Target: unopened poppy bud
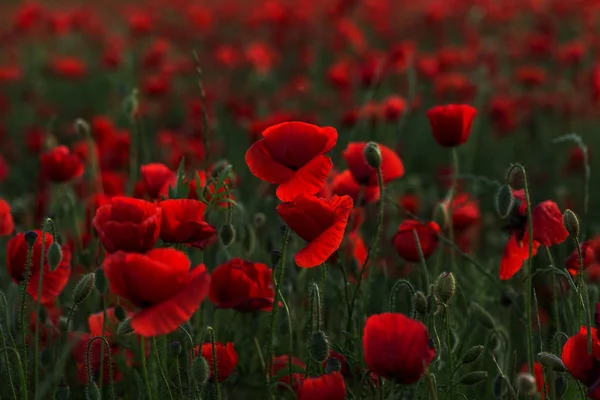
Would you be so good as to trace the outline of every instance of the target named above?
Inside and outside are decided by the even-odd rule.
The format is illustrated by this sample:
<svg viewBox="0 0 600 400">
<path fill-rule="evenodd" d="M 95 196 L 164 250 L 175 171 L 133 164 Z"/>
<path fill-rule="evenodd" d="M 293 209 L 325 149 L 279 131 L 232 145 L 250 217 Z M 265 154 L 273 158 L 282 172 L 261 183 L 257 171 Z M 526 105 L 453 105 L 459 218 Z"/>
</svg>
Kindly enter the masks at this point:
<svg viewBox="0 0 600 400">
<path fill-rule="evenodd" d="M 507 218 L 511 212 L 514 206 L 515 200 L 513 195 L 512 188 L 507 184 L 503 184 L 499 189 L 496 195 L 495 202 L 496 211 L 501 219 Z"/>
<path fill-rule="evenodd" d="M 486 371 L 473 371 L 475 372 L 468 373 L 461 378 L 460 377 L 459 383 L 465 385 L 473 385 L 478 384 L 484 381 L 488 378 L 488 372 Z"/>
<path fill-rule="evenodd" d="M 464 364 L 468 364 L 474 362 L 480 357 L 484 350 L 484 346 L 480 345 L 473 347 L 467 351 L 464 355 L 462 359 L 462 363 Z"/>
<path fill-rule="evenodd" d="M 209 366 L 207 361 L 202 355 L 198 355 L 194 361 L 192 366 L 193 374 L 197 382 L 200 386 L 204 385 L 208 381 L 210 374 Z"/>
<path fill-rule="evenodd" d="M 255 228 L 260 228 L 264 225 L 266 221 L 266 217 L 264 213 L 259 212 L 255 214 L 254 215 L 253 220 L 253 224 Z"/>
<path fill-rule="evenodd" d="M 424 315 L 427 313 L 427 300 L 424 293 L 420 291 L 417 291 L 414 296 L 414 299 L 415 309 L 419 314 Z"/>
<path fill-rule="evenodd" d="M 122 321 L 127 317 L 126 312 L 120 305 L 115 307 L 115 317 L 116 317 L 118 321 Z"/>
<path fill-rule="evenodd" d="M 173 341 L 175 342 L 171 342 L 170 347 L 171 353 L 174 357 L 178 358 L 181 354 L 182 348 L 181 342 L 177 341 Z"/>
<path fill-rule="evenodd" d="M 550 353 L 544 352 L 538 353 L 538 359 L 540 363 L 548 368 L 558 372 L 566 372 L 566 367 L 561 359 L 555 355 Z"/>
<path fill-rule="evenodd" d="M 25 233 L 25 240 L 29 247 L 32 247 L 35 243 L 38 237 L 38 234 L 34 231 L 29 231 Z"/>
<path fill-rule="evenodd" d="M 73 300 L 76 306 L 77 305 L 81 304 L 92 292 L 95 286 L 95 273 L 88 273 L 82 277 L 76 285 L 73 294 Z"/>
<path fill-rule="evenodd" d="M 382 157 L 380 149 L 377 143 L 373 142 L 368 142 L 364 149 L 364 156 L 367 164 L 373 168 L 379 168 L 382 161 Z"/>
<path fill-rule="evenodd" d="M 108 288 L 108 281 L 105 275 L 104 270 L 100 267 L 101 268 L 97 268 L 94 272 L 95 278 L 95 285 L 97 290 L 101 293 L 105 293 Z"/>
<path fill-rule="evenodd" d="M 58 387 L 55 393 L 55 399 L 58 400 L 68 400 L 70 397 L 70 387 L 65 383 L 61 383 Z"/>
<path fill-rule="evenodd" d="M 324 332 L 319 330 L 312 333 L 310 341 L 310 345 L 309 350 L 311 358 L 316 362 L 321 363 L 326 361 L 329 356 L 330 350 L 328 338 Z"/>
<path fill-rule="evenodd" d="M 51 271 L 55 271 L 61 263 L 63 255 L 61 248 L 59 244 L 54 241 L 50 246 L 48 250 L 47 256 L 48 264 L 51 270 Z"/>
<path fill-rule="evenodd" d="M 131 326 L 131 320 L 130 318 L 126 318 L 118 325 L 117 332 L 118 335 L 128 335 L 133 333 L 134 331 L 132 327 Z"/>
<path fill-rule="evenodd" d="M 563 220 L 565 228 L 571 237 L 575 239 L 579 237 L 580 227 L 578 218 L 572 210 L 568 209 L 564 211 Z"/>
<path fill-rule="evenodd" d="M 523 394 L 527 396 L 534 396 L 537 392 L 536 381 L 535 377 L 531 374 L 526 372 L 521 372 L 517 377 L 517 386 L 518 392 Z"/>
<path fill-rule="evenodd" d="M 85 389 L 86 399 L 87 400 L 100 400 L 101 396 L 100 391 L 97 385 L 94 381 L 89 381 L 86 385 Z"/>
<path fill-rule="evenodd" d="M 477 303 L 471 303 L 471 311 L 483 326 L 489 329 L 494 329 L 495 323 L 491 315 Z"/>
<path fill-rule="evenodd" d="M 334 357 L 331 357 L 327 359 L 327 360 L 325 368 L 325 371 L 327 374 L 335 372 L 340 372 L 342 368 L 342 364 L 340 360 L 339 359 Z"/>
<path fill-rule="evenodd" d="M 232 224 L 226 224 L 221 227 L 219 234 L 221 241 L 225 247 L 229 246 L 234 242 L 236 237 L 236 233 L 234 228 Z"/>
<path fill-rule="evenodd" d="M 74 124 L 75 130 L 79 135 L 86 136 L 91 132 L 90 127 L 88 123 L 85 120 L 81 119 L 77 119 Z"/>
<path fill-rule="evenodd" d="M 456 282 L 455 278 L 452 273 L 443 272 L 438 278 L 436 282 L 435 291 L 436 296 L 444 303 L 447 303 L 454 295 L 456 291 Z"/>
</svg>

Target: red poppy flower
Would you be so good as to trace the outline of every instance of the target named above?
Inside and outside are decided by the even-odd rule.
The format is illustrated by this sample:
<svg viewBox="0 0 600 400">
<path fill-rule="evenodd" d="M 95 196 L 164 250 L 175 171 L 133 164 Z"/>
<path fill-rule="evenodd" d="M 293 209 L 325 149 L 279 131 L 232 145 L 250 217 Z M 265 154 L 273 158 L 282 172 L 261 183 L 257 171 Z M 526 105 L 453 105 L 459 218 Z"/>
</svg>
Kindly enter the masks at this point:
<svg viewBox="0 0 600 400">
<path fill-rule="evenodd" d="M 277 212 L 293 231 L 297 233 L 300 237 L 309 243 L 295 255 L 296 264 L 301 267 L 310 268 L 323 264 L 338 248 L 342 241 L 349 216 L 353 206 L 352 199 L 348 196 L 335 196 L 329 201 L 304 194 L 295 197 L 294 201 L 280 204 L 277 208 Z"/>
<path fill-rule="evenodd" d="M 62 259 L 56 270 L 52 271 L 47 261 L 47 253 L 50 246 L 54 241 L 54 237 L 50 233 L 45 233 L 45 241 L 44 264 L 42 288 L 42 294 L 40 299 L 40 303 L 45 304 L 51 302 L 60 294 L 67 283 L 71 273 L 71 254 L 70 249 L 66 246 L 62 246 Z M 7 255 L 6 264 L 9 273 L 15 283 L 20 284 L 24 277 L 26 271 L 27 261 L 28 245 L 25 238 L 26 233 L 19 233 L 9 241 L 7 245 Z M 40 275 L 40 268 L 42 245 L 42 238 L 40 230 L 34 230 L 37 238 L 33 246 L 31 272 L 27 287 L 27 293 L 36 301 L 38 301 L 38 290 Z"/>
<path fill-rule="evenodd" d="M 176 181 L 176 174 L 167 167 L 166 165 L 158 163 L 152 163 L 141 166 L 141 179 L 146 192 L 153 200 L 158 198 L 163 188 L 168 183 Z"/>
<path fill-rule="evenodd" d="M 400 256 L 407 261 L 414 262 L 420 261 L 420 257 L 417 244 L 413 232 L 416 231 L 425 260 L 434 253 L 437 248 L 439 238 L 440 228 L 436 222 L 421 223 L 415 220 L 407 219 L 402 222 L 392 240 L 393 245 Z"/>
<path fill-rule="evenodd" d="M 11 209 L 9 204 L 4 200 L 0 198 L 0 236 L 7 236 L 11 235 L 14 230 L 14 221 L 11 213 Z"/>
<path fill-rule="evenodd" d="M 480 213 L 479 202 L 471 197 L 468 193 L 460 193 L 455 196 L 452 205 L 452 209 L 451 216 L 454 230 L 462 230 L 467 228 L 478 222 L 481 217 Z M 446 204 L 446 210 L 448 204 Z"/>
<path fill-rule="evenodd" d="M 465 143 L 468 139 L 471 132 L 471 126 L 477 112 L 476 109 L 468 105 L 456 105 L 452 104 L 443 106 L 435 106 L 427 111 L 427 116 L 429 120 L 431 128 L 434 138 L 439 145 L 443 147 L 455 147 Z"/>
<path fill-rule="evenodd" d="M 162 222 L 160 232 L 160 238 L 167 243 L 184 243 L 197 248 L 204 249 L 209 243 L 216 233 L 216 229 L 203 220 L 203 216 L 206 206 L 203 202 L 197 200 L 185 199 L 162 200 L 159 204 L 162 210 Z"/>
<path fill-rule="evenodd" d="M 346 170 L 335 176 L 332 183 L 332 193 L 340 196 L 347 195 L 351 197 L 354 203 L 358 206 L 362 206 L 379 200 L 380 194 L 380 190 L 378 185 L 374 186 L 363 186 L 362 197 L 359 204 L 359 198 L 361 191 L 361 187 L 355 180 L 350 170 Z"/>
<path fill-rule="evenodd" d="M 383 113 L 386 120 L 390 121 L 394 121 L 400 118 L 405 112 L 407 107 L 405 99 L 399 96 L 391 96 L 384 100 L 383 107 Z"/>
<path fill-rule="evenodd" d="M 353 378 L 353 375 L 350 369 L 350 366 L 345 356 L 342 354 L 334 350 L 330 350 L 329 358 L 333 358 L 338 360 L 339 362 L 340 360 L 341 368 L 340 373 L 346 378 Z M 325 368 L 327 364 L 327 360 L 322 363 L 322 367 Z M 358 366 L 357 369 L 358 371 Z"/>
<path fill-rule="evenodd" d="M 347 147 L 342 154 L 355 181 L 361 185 L 374 186 L 378 185 L 377 178 L 377 173 L 376 169 L 368 165 L 364 156 L 364 149 L 367 143 L 365 142 L 351 142 Z M 393 150 L 386 146 L 379 144 L 379 148 L 381 152 L 382 161 L 380 166 L 384 183 L 397 179 L 404 175 L 404 167 L 400 158 Z"/>
<path fill-rule="evenodd" d="M 418 214 L 420 206 L 420 200 L 417 194 L 412 193 L 408 193 L 400 196 L 399 203 L 400 207 L 406 214 L 410 215 L 414 215 Z"/>
<path fill-rule="evenodd" d="M 104 271 L 109 282 L 109 288 L 112 293 L 128 301 L 140 310 L 131 317 L 131 326 L 137 334 L 147 337 L 167 334 L 177 329 L 179 325 L 187 321 L 197 309 L 208 293 L 210 282 L 210 277 L 203 264 L 190 270 L 190 262 L 185 253 L 169 248 L 152 249 L 147 254 L 117 252 L 109 255 L 105 258 L 103 266 Z"/>
<path fill-rule="evenodd" d="M 298 387 L 304 378 L 303 373 L 299 372 L 293 372 L 292 375 L 293 382 L 294 383 L 290 384 L 288 364 L 288 355 L 282 355 L 278 356 L 274 356 L 272 360 L 272 376 L 277 375 L 280 370 L 284 370 L 288 372 L 281 376 L 278 381 L 286 384 L 292 387 L 295 392 L 297 392 Z M 305 369 L 306 366 L 301 360 L 294 356 L 292 356 L 292 365 L 297 367 L 300 369 Z"/>
<path fill-rule="evenodd" d="M 301 382 L 298 388 L 298 400 L 344 400 L 346 397 L 346 389 L 344 379 L 341 373 L 336 372 L 317 377 L 313 377 L 305 379 Z"/>
<path fill-rule="evenodd" d="M 49 180 L 55 182 L 67 182 L 79 177 L 83 174 L 84 169 L 83 164 L 78 156 L 70 151 L 66 146 L 58 146 L 44 153 L 40 156 L 41 170 L 44 177 Z"/>
<path fill-rule="evenodd" d="M 581 248 L 583 268 L 585 270 L 589 266 L 595 261 L 595 256 L 591 241 L 587 241 L 582 243 L 580 248 Z M 565 261 L 565 266 L 568 270 L 571 275 L 574 276 L 578 275 L 580 271 L 579 258 L 578 250 L 574 249 Z"/>
<path fill-rule="evenodd" d="M 600 342 L 597 329 L 592 327 L 591 329 L 592 343 L 592 353 L 588 355 L 587 327 L 581 327 L 580 331 L 575 335 L 569 338 L 563 347 L 562 352 L 562 360 L 568 370 L 575 379 L 581 382 L 588 387 L 588 398 L 596 400 L 600 400 Z"/>
<path fill-rule="evenodd" d="M 519 271 L 524 261 L 529 258 L 528 216 L 523 191 L 519 190 L 513 192 L 515 199 L 521 203 L 515 206 L 508 220 L 508 224 L 504 229 L 508 231 L 511 235 L 503 251 L 500 267 L 500 278 L 504 280 L 509 279 Z M 562 214 L 554 201 L 545 201 L 535 206 L 532 212 L 533 236 L 533 245 L 531 257 L 535 256 L 540 245 L 550 246 L 556 244 L 560 244 L 569 236 L 563 224 Z"/>
<path fill-rule="evenodd" d="M 93 220 L 93 224 L 103 245 L 109 254 L 118 251 L 143 252 L 152 249 L 159 235 L 161 224 L 161 209 L 157 205 L 143 200 L 126 197 L 113 197 L 108 205 L 101 206 L 97 211 Z"/>
<path fill-rule="evenodd" d="M 387 379 L 393 379 L 400 384 L 412 384 L 419 380 L 427 367 L 435 357 L 436 353 L 430 342 L 429 335 L 425 326 L 420 322 L 411 319 L 400 313 L 385 313 L 377 315 L 372 315 L 367 319 L 364 330 L 363 345 L 365 361 L 368 367 L 376 374 Z"/>
<path fill-rule="evenodd" d="M 238 311 L 245 312 L 250 312 L 260 310 L 271 310 L 274 299 L 274 291 L 272 285 L 272 270 L 265 264 L 246 261 L 239 258 L 235 258 L 219 266 L 213 270 L 211 280 L 209 295 L 210 300 L 216 305 L 221 308 L 232 308 Z"/>
<path fill-rule="evenodd" d="M 331 127 L 321 127 L 301 122 L 285 122 L 266 129 L 262 134 L 262 139 L 254 143 L 247 151 L 245 159 L 250 171 L 261 180 L 279 185 L 276 194 L 281 201 L 291 201 L 300 194 L 307 194 L 311 195 L 317 193 L 325 183 L 327 177 L 333 166 L 331 159 L 323 154 L 332 150 L 338 139 L 337 131 Z"/>
<path fill-rule="evenodd" d="M 84 62 L 80 59 L 76 57 L 56 57 L 50 61 L 49 69 L 53 73 L 59 76 L 66 78 L 77 79 L 81 78 L 85 76 L 87 72 L 87 67 Z"/>
<path fill-rule="evenodd" d="M 218 376 L 219 383 L 220 382 L 224 381 L 234 370 L 238 362 L 238 356 L 234 347 L 234 343 L 230 342 L 224 344 L 216 342 L 215 347 L 217 360 Z M 201 348 L 201 354 L 207 361 L 210 371 L 210 380 L 213 380 L 213 362 L 212 343 L 204 343 Z M 196 355 L 198 354 L 199 346 L 196 346 L 195 351 Z"/>
</svg>

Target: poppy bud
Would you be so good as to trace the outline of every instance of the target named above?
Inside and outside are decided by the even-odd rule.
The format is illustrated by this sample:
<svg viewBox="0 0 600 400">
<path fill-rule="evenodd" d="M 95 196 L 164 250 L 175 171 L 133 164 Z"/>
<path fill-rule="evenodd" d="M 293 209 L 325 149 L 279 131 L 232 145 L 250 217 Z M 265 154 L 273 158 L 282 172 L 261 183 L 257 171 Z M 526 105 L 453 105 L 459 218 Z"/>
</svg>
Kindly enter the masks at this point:
<svg viewBox="0 0 600 400">
<path fill-rule="evenodd" d="M 85 120 L 81 119 L 77 119 L 74 124 L 75 130 L 78 134 L 84 136 L 88 136 L 90 132 L 90 127 L 88 123 Z"/>
<path fill-rule="evenodd" d="M 474 362 L 480 357 L 483 352 L 484 348 L 484 346 L 480 345 L 473 347 L 467 351 L 464 355 L 462 359 L 462 363 L 464 364 L 468 364 Z"/>
<path fill-rule="evenodd" d="M 568 209 L 564 211 L 563 218 L 563 222 L 566 229 L 570 236 L 575 239 L 579 237 L 579 233 L 580 229 L 579 221 L 575 213 L 572 210 Z"/>
<path fill-rule="evenodd" d="M 35 243 L 38 237 L 38 234 L 34 231 L 29 231 L 25 233 L 25 239 L 29 247 L 32 247 Z"/>
<path fill-rule="evenodd" d="M 538 353 L 538 358 L 541 364 L 548 368 L 558 372 L 565 372 L 567 369 L 563 362 L 560 358 L 553 354 L 545 352 Z"/>
<path fill-rule="evenodd" d="M 266 221 L 266 217 L 264 213 L 259 212 L 255 214 L 254 215 L 253 220 L 253 224 L 255 228 L 260 228 L 264 225 Z"/>
<path fill-rule="evenodd" d="M 415 308 L 418 313 L 424 316 L 427 312 L 427 301 L 425 296 L 423 292 L 419 291 L 417 291 L 414 296 L 414 300 Z"/>
<path fill-rule="evenodd" d="M 108 282 L 103 269 L 101 267 L 96 269 L 94 273 L 95 277 L 95 285 L 97 290 L 101 293 L 105 293 L 108 288 Z"/>
<path fill-rule="evenodd" d="M 370 167 L 374 168 L 378 168 L 381 166 L 382 158 L 381 151 L 377 143 L 373 142 L 368 142 L 364 149 L 364 156 L 367 163 Z"/>
<path fill-rule="evenodd" d="M 194 361 L 192 367 L 193 371 L 193 375 L 195 376 L 197 382 L 200 386 L 204 385 L 208 381 L 210 374 L 209 366 L 206 360 L 202 355 L 198 355 Z"/>
<path fill-rule="evenodd" d="M 181 342 L 177 341 L 173 341 L 175 342 L 171 342 L 170 346 L 171 354 L 177 358 L 181 355 L 182 347 Z"/>
<path fill-rule="evenodd" d="M 514 206 L 515 200 L 513 195 L 512 188 L 507 184 L 503 184 L 499 189 L 496 195 L 495 202 L 496 211 L 501 218 L 507 218 L 511 212 Z"/>
<path fill-rule="evenodd" d="M 219 235 L 222 242 L 225 247 L 229 246 L 234 242 L 236 237 L 236 233 L 234 228 L 232 224 L 226 224 L 221 227 L 219 234 Z"/>
<path fill-rule="evenodd" d="M 311 336 L 309 349 L 311 358 L 316 362 L 321 363 L 326 361 L 329 356 L 330 351 L 328 339 L 325 333 L 319 330 L 320 331 L 313 332 Z"/>
<path fill-rule="evenodd" d="M 68 400 L 70 397 L 70 387 L 65 383 L 61 383 L 58 387 L 55 393 L 55 399 L 58 400 Z"/>
<path fill-rule="evenodd" d="M 115 317 L 116 317 L 118 321 L 123 321 L 127 316 L 125 310 L 120 306 L 116 306 L 115 309 Z"/>
<path fill-rule="evenodd" d="M 483 308 L 477 303 L 471 303 L 471 311 L 483 326 L 489 329 L 494 329 L 495 325 L 495 322 L 490 314 Z"/>
<path fill-rule="evenodd" d="M 456 290 L 456 282 L 455 278 L 452 273 L 446 273 L 444 272 L 438 277 L 435 288 L 435 293 L 438 299 L 440 299 L 443 303 L 447 303 L 454 295 Z"/>
<path fill-rule="evenodd" d="M 335 357 L 331 357 L 327 359 L 327 360 L 325 368 L 325 371 L 327 374 L 335 372 L 340 372 L 342 368 L 342 364 L 340 360 Z"/>
<path fill-rule="evenodd" d="M 91 294 L 93 289 L 95 285 L 95 273 L 89 273 L 84 275 L 76 285 L 73 294 L 73 300 L 75 305 L 79 305 Z"/>
<path fill-rule="evenodd" d="M 55 271 L 61 263 L 63 255 L 62 256 L 62 251 L 60 246 L 56 241 L 50 244 L 47 255 L 48 264 L 51 270 L 51 271 Z"/>
<path fill-rule="evenodd" d="M 126 318 L 120 323 L 117 329 L 117 334 L 120 335 L 128 335 L 134 332 L 133 328 L 131 326 L 131 320 L 130 318 Z"/>
<path fill-rule="evenodd" d="M 91 381 L 87 383 L 85 388 L 86 400 L 100 400 L 101 396 L 100 391 L 97 385 L 94 381 Z"/>
<path fill-rule="evenodd" d="M 528 396 L 532 396 L 537 393 L 536 380 L 534 376 L 529 373 L 523 372 L 518 374 L 517 381 L 517 386 L 518 392 Z"/>
<path fill-rule="evenodd" d="M 475 372 L 468 373 L 462 377 L 459 381 L 460 384 L 467 385 L 474 385 L 480 383 L 484 381 L 488 378 L 488 372 L 486 371 L 473 371 Z"/>
</svg>

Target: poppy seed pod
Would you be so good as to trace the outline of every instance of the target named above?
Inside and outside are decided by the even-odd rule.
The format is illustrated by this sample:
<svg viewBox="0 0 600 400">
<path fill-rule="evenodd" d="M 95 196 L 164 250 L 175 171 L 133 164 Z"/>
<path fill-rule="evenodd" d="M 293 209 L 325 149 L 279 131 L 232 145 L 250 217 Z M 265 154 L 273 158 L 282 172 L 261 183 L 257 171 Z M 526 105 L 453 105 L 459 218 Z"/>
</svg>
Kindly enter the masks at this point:
<svg viewBox="0 0 600 400">
<path fill-rule="evenodd" d="M 563 217 L 563 221 L 565 228 L 571 237 L 575 239 L 579 237 L 580 227 L 578 218 L 572 210 L 568 209 L 564 211 Z"/>
<path fill-rule="evenodd" d="M 91 294 L 93 289 L 95 285 L 95 273 L 88 273 L 82 277 L 75 287 L 73 294 L 73 300 L 75 305 L 79 305 Z"/>
<path fill-rule="evenodd" d="M 328 374 L 334 372 L 340 372 L 342 369 L 342 365 L 341 360 L 335 357 L 329 357 L 326 362 L 325 371 Z"/>
<path fill-rule="evenodd" d="M 419 314 L 424 315 L 427 313 L 427 300 L 424 293 L 420 291 L 417 291 L 414 296 L 414 299 L 415 309 Z"/>
<path fill-rule="evenodd" d="M 330 350 L 329 343 L 328 339 L 326 335 L 323 331 L 319 330 L 312 333 L 310 340 L 310 345 L 309 350 L 311 358 L 316 362 L 321 363 L 326 361 L 329 356 Z"/>
<path fill-rule="evenodd" d="M 495 201 L 495 206 L 497 214 L 503 219 L 507 218 L 514 207 L 515 201 L 513 194 L 512 188 L 507 183 L 501 186 L 496 194 Z"/>
<path fill-rule="evenodd" d="M 364 156 L 367 163 L 370 167 L 375 168 L 379 168 L 382 161 L 382 157 L 380 149 L 377 143 L 373 142 L 368 142 L 364 149 Z"/>
<path fill-rule="evenodd" d="M 454 295 L 456 291 L 456 281 L 454 275 L 450 273 L 443 272 L 438 278 L 436 282 L 435 289 L 435 293 L 439 300 L 446 304 Z"/>
<path fill-rule="evenodd" d="M 60 246 L 57 242 L 53 242 L 49 247 L 47 256 L 48 264 L 51 270 L 51 271 L 55 271 L 61 263 L 62 259 L 62 251 Z"/>
<path fill-rule="evenodd" d="M 525 372 L 521 372 L 517 377 L 517 386 L 518 392 L 528 396 L 534 396 L 537 392 L 536 379 L 532 374 Z"/>
<path fill-rule="evenodd" d="M 224 246 L 227 247 L 231 245 L 235 240 L 236 236 L 236 232 L 232 224 L 226 224 L 221 227 L 219 234 L 221 240 Z"/>
<path fill-rule="evenodd" d="M 488 372 L 486 371 L 473 371 L 475 372 L 468 373 L 462 377 L 459 381 L 460 384 L 467 385 L 473 385 L 478 384 L 484 381 L 488 378 Z"/>
</svg>

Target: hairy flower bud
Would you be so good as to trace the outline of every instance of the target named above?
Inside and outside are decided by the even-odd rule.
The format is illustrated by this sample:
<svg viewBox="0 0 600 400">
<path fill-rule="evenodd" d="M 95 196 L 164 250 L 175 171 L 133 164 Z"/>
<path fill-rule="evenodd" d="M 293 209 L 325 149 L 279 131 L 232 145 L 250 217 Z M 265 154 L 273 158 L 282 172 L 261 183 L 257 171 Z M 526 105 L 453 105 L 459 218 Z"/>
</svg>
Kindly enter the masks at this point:
<svg viewBox="0 0 600 400">
<path fill-rule="evenodd" d="M 38 237 L 38 234 L 34 231 L 29 231 L 25 233 L 25 239 L 29 247 L 32 247 L 35 243 Z"/>
<path fill-rule="evenodd" d="M 95 273 L 88 273 L 81 278 L 75 287 L 73 294 L 73 300 L 75 305 L 81 304 L 92 292 L 95 285 Z"/>
<path fill-rule="evenodd" d="M 118 335 L 128 335 L 134 332 L 133 328 L 131 326 L 131 320 L 130 318 L 126 318 L 118 325 L 117 332 Z"/>
<path fill-rule="evenodd" d="M 328 338 L 324 332 L 319 330 L 312 333 L 310 340 L 310 345 L 309 350 L 311 358 L 316 362 L 321 363 L 326 361 L 329 356 L 330 351 Z"/>
<path fill-rule="evenodd" d="M 488 372 L 486 371 L 473 371 L 475 372 L 468 373 L 462 377 L 460 378 L 459 383 L 465 385 L 474 385 L 480 383 L 484 381 L 488 378 Z"/>
<path fill-rule="evenodd" d="M 578 218 L 572 210 L 568 209 L 564 211 L 563 217 L 563 221 L 565 228 L 571 237 L 574 239 L 579 237 L 580 230 L 580 226 Z"/>
<path fill-rule="evenodd" d="M 541 364 L 555 371 L 560 372 L 564 372 L 567 370 L 562 360 L 557 356 L 553 354 L 545 352 L 538 353 L 538 358 Z"/>
<path fill-rule="evenodd" d="M 414 296 L 414 300 L 415 308 L 418 313 L 424 316 L 427 312 L 427 300 L 424 293 L 420 291 L 417 291 Z"/>
<path fill-rule="evenodd" d="M 364 156 L 367 164 L 373 168 L 378 168 L 381 166 L 382 158 L 381 152 L 379 147 L 377 143 L 373 142 L 368 142 L 364 149 Z"/>
<path fill-rule="evenodd" d="M 51 270 L 51 271 L 55 271 L 61 263 L 63 256 L 61 248 L 59 244 L 55 242 L 50 244 L 47 255 L 48 264 Z"/>
<path fill-rule="evenodd" d="M 435 285 L 435 291 L 436 297 L 444 303 L 447 303 L 454 295 L 456 291 L 456 281 L 454 275 L 450 273 L 443 272 L 438 278 Z"/>
<path fill-rule="evenodd" d="M 200 386 L 204 385 L 208 381 L 210 374 L 209 366 L 207 361 L 203 356 L 199 354 L 195 359 L 193 363 L 192 368 L 193 374 L 197 382 Z"/>
<path fill-rule="evenodd" d="M 510 185 L 506 184 L 500 187 L 496 195 L 495 202 L 495 207 L 498 214 L 503 219 L 508 217 L 514 206 L 515 200 Z"/>
<path fill-rule="evenodd" d="M 480 345 L 473 347 L 467 351 L 464 355 L 462 359 L 462 363 L 464 364 L 468 364 L 474 362 L 480 357 L 484 350 L 484 346 Z"/>
<path fill-rule="evenodd" d="M 101 396 L 100 391 L 97 385 L 94 381 L 90 381 L 85 385 L 85 390 L 86 400 L 100 400 Z"/>
</svg>

